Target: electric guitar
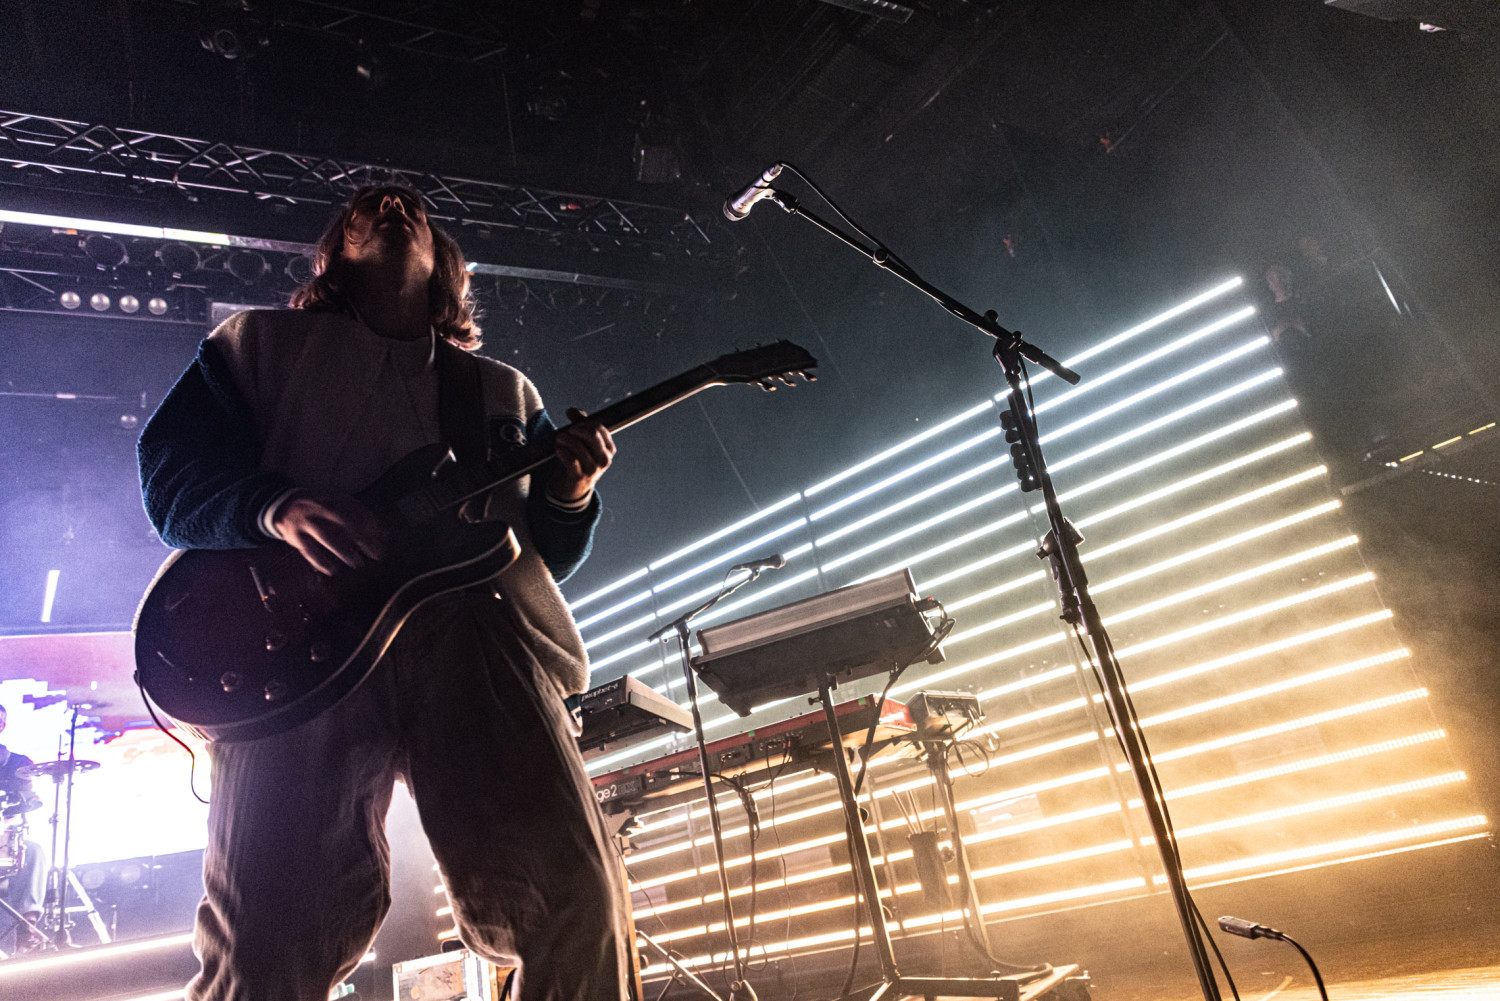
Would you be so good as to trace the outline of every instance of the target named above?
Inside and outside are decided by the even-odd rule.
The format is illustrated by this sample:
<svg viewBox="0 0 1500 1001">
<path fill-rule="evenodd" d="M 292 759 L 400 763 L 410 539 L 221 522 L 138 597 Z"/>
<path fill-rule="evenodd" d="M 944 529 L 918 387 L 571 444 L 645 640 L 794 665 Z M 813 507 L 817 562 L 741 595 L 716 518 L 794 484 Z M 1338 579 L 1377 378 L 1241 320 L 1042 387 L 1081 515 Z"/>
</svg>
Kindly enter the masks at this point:
<svg viewBox="0 0 1500 1001">
<path fill-rule="evenodd" d="M 453 463 L 446 445 L 416 449 L 356 496 L 383 522 L 389 533 L 386 558 L 359 569 L 344 568 L 332 577 L 316 572 L 296 550 L 282 542 L 241 550 L 176 550 L 161 567 L 142 600 L 134 626 L 136 679 L 146 697 L 185 729 L 205 739 L 228 741 L 253 739 L 287 730 L 335 705 L 367 677 L 413 610 L 432 597 L 486 582 L 503 572 L 520 554 L 515 534 L 503 521 L 467 522 L 458 515 L 463 502 L 556 461 L 553 453 L 534 443 L 478 466 Z M 729 384 L 792 385 L 794 375 L 810 381 L 818 361 L 796 344 L 781 342 L 726 355 L 600 410 L 589 418 L 616 432 L 712 386 Z"/>
</svg>

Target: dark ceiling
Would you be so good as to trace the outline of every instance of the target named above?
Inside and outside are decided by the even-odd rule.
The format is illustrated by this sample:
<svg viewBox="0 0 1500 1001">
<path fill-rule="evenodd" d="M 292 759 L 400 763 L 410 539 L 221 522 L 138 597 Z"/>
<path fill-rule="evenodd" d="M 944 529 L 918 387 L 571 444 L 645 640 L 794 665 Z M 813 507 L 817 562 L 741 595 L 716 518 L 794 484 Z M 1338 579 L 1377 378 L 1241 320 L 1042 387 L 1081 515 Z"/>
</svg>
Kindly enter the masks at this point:
<svg viewBox="0 0 1500 1001">
<path fill-rule="evenodd" d="M 151 150 L 151 137 L 182 137 L 230 162 L 249 150 L 549 192 L 534 204 L 584 215 L 601 205 L 644 206 L 683 226 L 658 242 L 492 233 L 458 207 L 449 213 L 471 258 L 500 268 L 477 276 L 488 312 L 486 351 L 526 368 L 555 405 L 597 406 L 735 346 L 784 335 L 823 359 L 821 383 L 784 399 L 726 392 L 680 408 L 628 438 L 608 489 L 612 509 L 594 559 L 601 578 L 652 553 L 663 535 L 709 526 L 886 440 L 944 399 L 967 398 L 994 386 L 987 344 L 911 292 L 767 204 L 739 226 L 719 217 L 721 201 L 775 160 L 792 160 L 928 278 L 1061 354 L 1211 278 L 1260 271 L 1314 233 L 1339 260 L 1380 259 L 1429 310 L 1467 407 L 1495 403 L 1469 390 L 1500 372 L 1493 273 L 1500 260 L 1500 115 L 1493 39 L 1480 33 L 1419 31 L 1414 21 L 1381 21 L 1307 0 L 1041 3 L 911 0 L 904 24 L 817 0 L 523 0 L 502 4 L 287 0 L 11 0 L 0 13 L 0 110 L 107 127 L 129 148 Z M 0 465 L 0 560 L 16 585 L 0 604 L 0 631 L 37 629 L 34 595 L 46 567 L 82 567 L 88 584 L 59 605 L 55 628 L 121 627 L 161 550 L 138 511 L 131 453 L 135 429 L 185 363 L 204 327 L 0 310 L 0 412 L 8 443 Z M 226 168 L 221 186 L 172 184 L 177 165 L 68 151 L 67 165 L 0 138 L 0 208 L 55 212 L 296 242 L 314 238 L 340 180 L 271 191 Z M 649 287 L 679 285 L 671 295 L 598 283 L 649 272 Z M 521 265 L 577 273 L 575 282 L 515 277 Z M 4 240 L 37 237 L 8 225 Z"/>
</svg>

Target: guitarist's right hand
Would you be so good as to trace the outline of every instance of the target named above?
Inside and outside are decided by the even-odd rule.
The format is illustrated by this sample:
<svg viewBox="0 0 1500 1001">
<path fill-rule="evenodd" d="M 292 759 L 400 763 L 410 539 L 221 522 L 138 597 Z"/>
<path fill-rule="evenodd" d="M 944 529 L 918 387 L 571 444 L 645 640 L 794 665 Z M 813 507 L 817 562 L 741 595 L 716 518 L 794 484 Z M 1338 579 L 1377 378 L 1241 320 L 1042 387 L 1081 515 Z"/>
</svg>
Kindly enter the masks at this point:
<svg viewBox="0 0 1500 1001">
<path fill-rule="evenodd" d="M 289 496 L 275 512 L 270 524 L 282 540 L 293 547 L 320 573 L 331 576 L 342 567 L 358 568 L 384 556 L 387 533 L 373 513 L 355 498 L 344 494 L 301 492 Z"/>
</svg>

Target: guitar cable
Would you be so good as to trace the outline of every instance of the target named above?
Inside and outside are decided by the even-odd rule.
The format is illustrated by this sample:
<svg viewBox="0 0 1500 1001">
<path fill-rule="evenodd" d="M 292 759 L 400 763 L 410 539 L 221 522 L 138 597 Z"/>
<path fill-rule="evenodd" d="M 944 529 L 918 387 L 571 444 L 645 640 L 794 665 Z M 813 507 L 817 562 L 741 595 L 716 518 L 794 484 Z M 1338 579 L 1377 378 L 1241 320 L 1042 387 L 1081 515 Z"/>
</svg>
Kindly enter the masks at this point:
<svg viewBox="0 0 1500 1001">
<path fill-rule="evenodd" d="M 161 721 L 145 692 L 144 686 L 137 671 L 135 678 L 143 702 L 156 728 L 188 753 L 190 760 L 189 783 L 190 793 L 201 803 L 205 805 L 211 805 L 209 800 L 200 795 L 196 788 L 196 755 L 192 748 L 167 728 Z"/>
</svg>

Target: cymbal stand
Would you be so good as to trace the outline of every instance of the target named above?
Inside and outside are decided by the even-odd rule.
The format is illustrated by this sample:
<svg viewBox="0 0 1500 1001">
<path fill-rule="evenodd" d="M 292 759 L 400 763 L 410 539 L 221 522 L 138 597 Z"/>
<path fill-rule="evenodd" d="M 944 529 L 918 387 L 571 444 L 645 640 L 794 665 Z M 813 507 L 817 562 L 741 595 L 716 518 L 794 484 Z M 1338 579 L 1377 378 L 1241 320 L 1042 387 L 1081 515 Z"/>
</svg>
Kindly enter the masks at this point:
<svg viewBox="0 0 1500 1001">
<path fill-rule="evenodd" d="M 1009 391 L 1011 423 L 1002 420 L 1023 491 L 1041 489 L 1050 530 L 1038 555 L 1049 558 L 1060 593 L 1064 620 L 1077 635 L 1096 666 L 1105 704 L 1124 756 L 1136 780 L 1161 860 L 1169 889 L 1205 1001 L 1221 1001 L 1221 995 L 1204 936 L 1200 932 L 1162 790 L 1123 675 L 1101 615 L 1093 601 L 1077 547 L 1081 537 L 1064 516 L 1042 455 L 1034 413 L 1030 406 L 1025 361 L 1031 361 L 1074 386 L 1082 377 L 1015 332 L 1000 325 L 995 310 L 980 313 L 928 282 L 834 205 L 842 220 L 857 232 L 858 239 L 802 207 L 796 198 L 767 184 L 764 196 L 788 213 L 804 219 L 936 301 L 948 313 L 994 339 L 993 355 L 1002 368 Z"/>
<path fill-rule="evenodd" d="M 71 934 L 72 922 L 68 919 L 67 897 L 70 886 L 78 898 L 102 942 L 111 941 L 107 928 L 92 901 L 71 871 L 70 858 L 72 822 L 73 791 L 76 768 L 69 767 L 65 776 L 54 776 L 55 795 L 53 816 L 50 821 L 52 828 L 52 855 L 53 865 L 48 874 L 46 895 L 41 925 L 52 933 L 47 942 L 54 949 L 74 946 Z M 72 716 L 69 727 L 67 761 L 76 761 L 76 736 L 83 710 L 92 708 L 88 703 L 70 705 Z M 59 835 L 59 812 L 61 812 L 61 857 L 57 853 Z M 66 780 L 65 791 L 60 785 Z"/>
<path fill-rule="evenodd" d="M 728 882 L 721 822 L 709 762 L 690 647 L 689 628 L 690 622 L 742 587 L 758 579 L 764 567 L 747 567 L 747 576 L 731 585 L 727 574 L 724 586 L 711 598 L 677 618 L 651 635 L 650 640 L 660 639 L 669 633 L 675 633 L 678 642 L 699 755 L 700 769 L 713 838 L 717 873 L 722 897 L 725 926 L 733 964 L 734 978 L 730 987 L 729 1001 L 757 1001 L 757 995 L 745 976 L 745 961 L 741 954 Z"/>
</svg>

